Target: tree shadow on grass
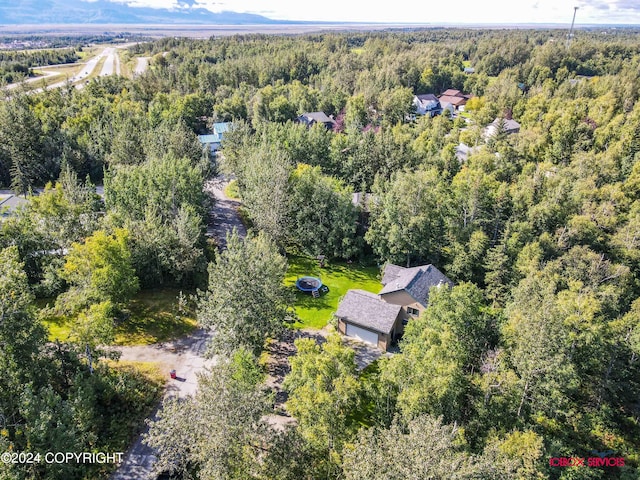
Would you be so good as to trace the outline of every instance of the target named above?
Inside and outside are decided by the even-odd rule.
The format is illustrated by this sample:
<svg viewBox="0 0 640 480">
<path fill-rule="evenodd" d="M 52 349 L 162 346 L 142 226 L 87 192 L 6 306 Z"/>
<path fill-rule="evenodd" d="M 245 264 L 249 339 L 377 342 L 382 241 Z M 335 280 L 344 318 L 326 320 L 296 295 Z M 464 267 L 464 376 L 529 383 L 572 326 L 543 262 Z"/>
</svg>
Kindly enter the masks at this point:
<svg viewBox="0 0 640 480">
<path fill-rule="evenodd" d="M 154 302 L 150 304 L 144 301 L 132 300 L 128 307 L 129 317 L 116 327 L 116 345 L 149 344 L 166 341 L 189 334 L 196 326 L 196 322 L 188 316 L 175 314 L 171 308 Z"/>
</svg>

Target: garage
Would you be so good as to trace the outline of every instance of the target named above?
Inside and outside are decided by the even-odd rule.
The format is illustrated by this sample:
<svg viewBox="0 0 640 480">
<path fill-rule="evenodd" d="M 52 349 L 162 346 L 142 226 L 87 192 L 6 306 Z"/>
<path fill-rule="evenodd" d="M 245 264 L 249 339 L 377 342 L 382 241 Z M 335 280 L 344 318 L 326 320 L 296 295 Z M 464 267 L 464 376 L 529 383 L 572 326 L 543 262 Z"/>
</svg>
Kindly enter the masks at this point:
<svg viewBox="0 0 640 480">
<path fill-rule="evenodd" d="M 378 344 L 378 333 L 370 331 L 352 324 L 347 323 L 346 328 L 346 334 L 347 336 L 356 338 L 364 342 L 377 346 Z"/>
<path fill-rule="evenodd" d="M 401 325 L 401 306 L 388 303 L 380 299 L 378 295 L 366 291 L 353 289 L 347 292 L 340 303 L 335 314 L 338 320 L 338 331 L 342 334 L 374 346 L 384 351 L 390 346 L 397 325 Z"/>
</svg>

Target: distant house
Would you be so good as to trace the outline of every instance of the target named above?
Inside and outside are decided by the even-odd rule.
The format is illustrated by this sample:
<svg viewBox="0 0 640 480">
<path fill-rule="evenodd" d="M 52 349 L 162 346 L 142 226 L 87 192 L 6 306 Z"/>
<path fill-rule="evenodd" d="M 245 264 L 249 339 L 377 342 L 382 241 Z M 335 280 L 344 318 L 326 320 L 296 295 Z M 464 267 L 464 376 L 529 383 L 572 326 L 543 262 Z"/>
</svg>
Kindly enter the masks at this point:
<svg viewBox="0 0 640 480">
<path fill-rule="evenodd" d="M 475 69 L 472 67 L 465 67 L 464 69 L 464 73 L 467 74 L 471 74 L 475 73 Z"/>
<path fill-rule="evenodd" d="M 364 211 L 369 212 L 370 210 L 370 204 L 374 196 L 370 193 L 360 192 L 354 192 L 352 195 L 352 204 L 356 206 L 360 206 Z"/>
<path fill-rule="evenodd" d="M 9 194 L 4 194 L 0 195 L 0 219 L 4 219 L 8 217 L 17 211 L 21 207 L 29 203 L 28 199 L 25 199 L 11 193 Z"/>
<path fill-rule="evenodd" d="M 231 122 L 224 122 L 220 123 L 214 123 L 212 129 L 213 133 L 205 135 L 199 135 L 198 138 L 203 146 L 208 146 L 211 152 L 213 153 L 220 149 L 221 143 L 223 139 L 224 135 L 228 131 L 231 126 Z"/>
<path fill-rule="evenodd" d="M 463 143 L 459 143 L 455 148 L 455 154 L 457 159 L 462 163 L 466 162 L 469 156 L 477 151 L 479 147 L 470 147 Z"/>
<path fill-rule="evenodd" d="M 442 104 L 441 102 L 442 108 L 442 112 L 448 111 L 451 116 L 453 116 L 454 115 L 456 111 L 456 107 L 450 103 L 448 102 L 443 102 Z"/>
<path fill-rule="evenodd" d="M 514 120 L 510 118 L 502 118 L 498 117 L 490 124 L 485 128 L 484 135 L 487 140 L 497 134 L 501 128 L 506 134 L 512 134 L 519 133 L 520 129 L 520 124 Z"/>
<path fill-rule="evenodd" d="M 447 285 L 452 286 L 452 282 L 433 265 L 426 265 L 410 268 L 387 264 L 384 269 L 382 281 L 383 288 L 377 295 L 360 290 L 349 290 L 341 302 L 335 315 L 338 320 L 338 330 L 343 334 L 373 345 L 386 351 L 393 341 L 397 340 L 404 331 L 404 327 L 410 319 L 418 317 L 428 304 L 429 292 L 432 287 Z"/>
<path fill-rule="evenodd" d="M 447 89 L 439 96 L 439 100 L 442 105 L 447 104 L 451 105 L 455 111 L 463 111 L 466 103 L 471 97 L 471 95 L 467 95 L 458 90 L 452 89 Z"/>
<path fill-rule="evenodd" d="M 418 95 L 415 95 L 413 101 L 413 105 L 415 109 L 415 113 L 418 115 L 428 115 L 432 117 L 441 113 L 442 111 L 440 102 L 436 96 L 432 94 L 422 94 Z"/>
<path fill-rule="evenodd" d="M 310 127 L 317 123 L 324 124 L 327 129 L 330 130 L 334 128 L 336 124 L 335 120 L 333 118 L 329 117 L 323 112 L 311 112 L 309 113 L 304 113 L 297 117 L 297 122 L 304 124 L 308 127 Z"/>
</svg>

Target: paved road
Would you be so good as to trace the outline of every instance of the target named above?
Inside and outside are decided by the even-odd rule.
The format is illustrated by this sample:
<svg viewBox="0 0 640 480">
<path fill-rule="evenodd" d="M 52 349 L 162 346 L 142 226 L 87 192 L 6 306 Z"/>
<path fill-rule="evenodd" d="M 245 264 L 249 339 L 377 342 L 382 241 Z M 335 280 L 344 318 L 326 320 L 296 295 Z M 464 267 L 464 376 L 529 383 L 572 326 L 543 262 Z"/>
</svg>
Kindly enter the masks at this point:
<svg viewBox="0 0 640 480">
<path fill-rule="evenodd" d="M 107 53 L 109 47 L 102 52 L 85 63 L 83 68 L 79 72 L 79 73 L 65 80 L 49 85 L 46 89 L 60 88 L 65 86 L 70 83 L 72 84 L 76 83 L 76 88 L 81 88 L 85 85 L 82 81 L 89 77 L 100 61 Z M 30 91 L 30 93 L 39 93 L 43 91 L 43 87 Z"/>
<path fill-rule="evenodd" d="M 85 63 L 78 63 L 75 65 L 83 65 L 83 67 L 77 74 L 73 76 L 47 86 L 46 89 L 60 88 L 70 84 L 75 84 L 76 88 L 83 88 L 85 84 L 84 80 L 90 76 L 103 57 L 107 57 L 104 65 L 101 71 L 101 75 L 110 75 L 114 73 L 120 74 L 120 61 L 115 49 L 111 47 L 107 47 L 100 53 Z M 29 91 L 29 93 L 41 93 L 45 88 L 38 88 Z M 23 83 L 11 84 L 4 88 L 12 89 Z M 39 80 L 44 77 L 39 77 L 36 79 L 31 79 L 26 82 Z M 47 76 L 61 74 L 50 72 Z"/>
<path fill-rule="evenodd" d="M 17 83 L 10 84 L 5 87 L 8 91 L 16 88 L 24 84 L 28 84 L 30 83 L 37 82 L 43 79 L 54 76 L 59 75 L 59 72 L 48 72 L 43 70 L 43 74 L 36 77 L 26 79 L 21 82 Z"/>
<path fill-rule="evenodd" d="M 218 246 L 223 250 L 226 246 L 226 235 L 235 228 L 242 237 L 246 236 L 246 229 L 238 214 L 238 208 L 241 202 L 228 198 L 224 193 L 224 189 L 228 183 L 228 179 L 221 175 L 208 182 L 205 186 L 205 190 L 215 198 L 215 206 L 210 215 L 209 224 L 207 228 L 207 236 L 215 238 Z"/>
<path fill-rule="evenodd" d="M 140 75 L 144 73 L 147 70 L 149 61 L 149 57 L 139 57 L 138 56 L 136 65 L 134 71 L 134 75 Z"/>
<path fill-rule="evenodd" d="M 107 57 L 104 63 L 101 71 L 99 76 L 106 76 L 116 74 L 120 74 L 120 65 L 119 58 L 117 52 L 115 48 L 107 48 L 103 51 L 102 55 Z"/>
<path fill-rule="evenodd" d="M 215 359 L 205 359 L 206 348 L 211 333 L 200 328 L 190 336 L 171 342 L 146 346 L 118 347 L 122 352 L 121 359 L 159 363 L 168 375 L 170 370 L 176 370 L 178 379 L 169 381 L 165 397 L 193 395 L 197 390 L 197 374 L 215 363 Z M 220 246 L 225 241 L 226 233 L 235 226 L 242 237 L 247 234 L 237 213 L 238 202 L 227 198 L 223 192 L 228 180 L 221 176 L 207 183 L 205 188 L 211 195 L 215 196 L 216 202 L 210 217 L 215 223 L 210 228 L 211 236 L 215 237 Z M 143 480 L 151 478 L 156 457 L 153 450 L 143 443 L 141 434 L 128 452 L 122 464 L 112 476 L 110 480 Z M 156 410 L 150 419 L 156 419 L 158 410 Z M 149 431 L 147 426 L 143 433 Z"/>
</svg>

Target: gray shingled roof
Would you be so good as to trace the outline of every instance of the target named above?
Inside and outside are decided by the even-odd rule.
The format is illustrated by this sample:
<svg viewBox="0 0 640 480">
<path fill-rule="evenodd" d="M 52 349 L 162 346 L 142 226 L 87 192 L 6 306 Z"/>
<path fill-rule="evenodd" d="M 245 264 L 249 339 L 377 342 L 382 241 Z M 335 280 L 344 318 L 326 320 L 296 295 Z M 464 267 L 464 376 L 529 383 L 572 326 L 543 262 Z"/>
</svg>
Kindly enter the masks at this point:
<svg viewBox="0 0 640 480">
<path fill-rule="evenodd" d="M 29 203 L 29 200 L 19 197 L 15 195 L 2 195 L 0 198 L 0 215 L 7 216 L 15 212 L 18 208 L 23 206 Z"/>
<path fill-rule="evenodd" d="M 415 300 L 426 307 L 430 288 L 442 284 L 446 284 L 452 286 L 453 282 L 449 279 L 432 264 L 410 268 L 405 268 L 391 264 L 387 264 L 384 271 L 383 282 L 384 288 L 378 293 L 381 295 L 403 290 L 410 294 Z"/>
<path fill-rule="evenodd" d="M 332 122 L 332 119 L 327 116 L 324 112 L 307 112 L 309 113 L 304 113 L 300 116 L 305 117 L 310 121 L 313 120 L 319 123 L 323 123 Z"/>
<path fill-rule="evenodd" d="M 422 94 L 414 96 L 422 106 L 424 108 L 428 110 L 437 109 L 440 103 L 437 97 L 433 94 Z"/>
<path fill-rule="evenodd" d="M 398 266 L 390 263 L 386 263 L 384 268 L 383 275 L 381 282 L 383 286 L 396 279 L 400 273 L 406 269 L 404 267 Z"/>
<path fill-rule="evenodd" d="M 386 334 L 390 333 L 393 327 L 402 307 L 399 305 L 390 304 L 382 300 L 375 294 L 361 290 L 349 290 L 345 295 L 341 302 L 335 315 L 340 318 L 350 323 L 378 332 Z"/>
<path fill-rule="evenodd" d="M 508 131 L 520 129 L 521 125 L 516 121 L 512 119 L 504 119 L 504 128 Z M 492 125 L 497 128 L 500 126 L 501 119 L 500 118 L 496 118 L 490 125 Z"/>
</svg>

